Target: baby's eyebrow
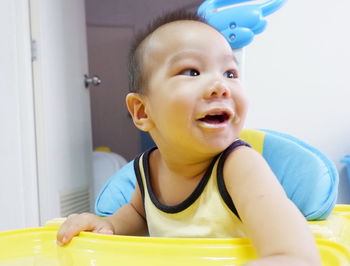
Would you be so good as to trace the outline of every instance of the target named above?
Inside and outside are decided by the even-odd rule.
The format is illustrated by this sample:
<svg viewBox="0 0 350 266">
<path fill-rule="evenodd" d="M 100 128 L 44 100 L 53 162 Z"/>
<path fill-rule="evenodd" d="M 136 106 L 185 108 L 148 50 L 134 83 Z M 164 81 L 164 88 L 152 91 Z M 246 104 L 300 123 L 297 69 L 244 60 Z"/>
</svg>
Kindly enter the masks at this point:
<svg viewBox="0 0 350 266">
<path fill-rule="evenodd" d="M 231 54 L 227 54 L 221 55 L 219 59 L 222 63 L 226 64 L 230 64 L 232 63 L 238 67 L 239 63 L 237 59 L 233 53 Z"/>
<path fill-rule="evenodd" d="M 233 53 L 229 55 L 225 55 L 223 58 L 224 61 L 228 61 L 229 62 L 234 61 L 234 63 L 238 65 L 239 64 L 237 59 L 236 58 Z"/>
<path fill-rule="evenodd" d="M 191 58 L 199 60 L 202 58 L 203 58 L 203 54 L 200 53 L 196 51 L 187 50 L 189 51 L 182 51 L 176 54 L 170 58 L 169 62 L 170 64 L 174 64 L 176 62 L 187 58 Z"/>
<path fill-rule="evenodd" d="M 201 53 L 197 51 L 193 51 L 190 50 L 186 51 L 182 51 L 176 54 L 169 59 L 169 63 L 172 64 L 176 63 L 178 61 L 188 58 L 192 58 L 198 60 L 203 60 L 204 55 Z M 234 55 L 233 53 L 231 54 L 226 54 L 222 56 L 221 60 L 224 62 L 233 62 L 238 65 L 238 61 Z"/>
</svg>

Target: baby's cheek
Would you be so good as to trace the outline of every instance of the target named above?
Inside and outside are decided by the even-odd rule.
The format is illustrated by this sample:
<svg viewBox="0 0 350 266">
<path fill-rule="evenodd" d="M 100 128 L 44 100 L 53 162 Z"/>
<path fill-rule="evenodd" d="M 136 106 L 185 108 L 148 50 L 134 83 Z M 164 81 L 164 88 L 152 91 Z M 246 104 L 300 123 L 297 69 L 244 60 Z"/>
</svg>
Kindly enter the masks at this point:
<svg viewBox="0 0 350 266">
<path fill-rule="evenodd" d="M 170 110 L 176 113 L 184 111 L 188 111 L 194 108 L 195 104 L 191 96 L 189 95 L 187 96 L 183 95 L 185 96 L 175 98 L 170 102 L 170 106 L 168 106 L 172 109 Z"/>
<path fill-rule="evenodd" d="M 249 103 L 249 101 L 246 94 L 242 92 L 237 95 L 235 95 L 234 100 L 236 107 L 237 111 L 239 111 L 241 113 L 246 113 L 248 109 Z"/>
</svg>

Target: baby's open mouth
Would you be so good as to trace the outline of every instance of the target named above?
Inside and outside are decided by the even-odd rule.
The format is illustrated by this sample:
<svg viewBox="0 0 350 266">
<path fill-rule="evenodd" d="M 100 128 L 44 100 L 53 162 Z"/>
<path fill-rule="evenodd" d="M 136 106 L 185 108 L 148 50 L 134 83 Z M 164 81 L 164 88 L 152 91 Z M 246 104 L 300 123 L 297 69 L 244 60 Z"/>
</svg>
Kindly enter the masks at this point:
<svg viewBox="0 0 350 266">
<path fill-rule="evenodd" d="M 208 124 L 220 124 L 226 122 L 228 119 L 229 121 L 230 115 L 228 113 L 224 112 L 216 114 L 208 114 L 206 115 L 202 118 L 198 119 L 199 121 L 204 122 Z"/>
</svg>

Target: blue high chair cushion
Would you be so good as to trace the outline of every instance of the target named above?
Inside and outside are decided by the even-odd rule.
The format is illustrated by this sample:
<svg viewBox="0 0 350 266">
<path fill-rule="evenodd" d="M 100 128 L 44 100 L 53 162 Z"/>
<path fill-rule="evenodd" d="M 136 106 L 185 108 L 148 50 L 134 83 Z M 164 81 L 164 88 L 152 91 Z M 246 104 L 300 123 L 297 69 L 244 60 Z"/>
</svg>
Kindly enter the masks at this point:
<svg viewBox="0 0 350 266">
<path fill-rule="evenodd" d="M 133 161 L 131 161 L 118 170 L 108 181 L 101 190 L 95 201 L 95 214 L 102 216 L 108 216 L 113 214 L 117 210 L 124 205 L 129 202 L 132 195 L 135 189 L 136 178 L 134 170 Z"/>
<path fill-rule="evenodd" d="M 339 178 L 335 166 L 328 158 L 315 148 L 289 135 L 269 130 L 259 130 L 245 129 L 239 137 L 251 144 L 254 149 L 261 153 L 277 177 L 284 188 L 288 197 L 292 200 L 303 214 L 309 220 L 318 220 L 325 219 L 331 212 L 336 202 L 337 196 Z M 135 187 L 136 179 L 132 161 L 119 170 L 116 174 L 112 176 L 108 182 L 101 191 L 95 202 L 95 210 L 96 214 L 103 216 L 111 215 L 123 205 L 129 202 Z"/>
<path fill-rule="evenodd" d="M 335 166 L 324 154 L 317 149 L 298 139 L 289 135 L 270 130 L 262 130 L 266 133 L 264 143 L 263 156 L 270 166 L 284 188 L 288 196 L 297 206 L 308 220 L 321 220 L 327 218 L 335 206 L 338 194 L 338 190 L 339 176 Z"/>
</svg>

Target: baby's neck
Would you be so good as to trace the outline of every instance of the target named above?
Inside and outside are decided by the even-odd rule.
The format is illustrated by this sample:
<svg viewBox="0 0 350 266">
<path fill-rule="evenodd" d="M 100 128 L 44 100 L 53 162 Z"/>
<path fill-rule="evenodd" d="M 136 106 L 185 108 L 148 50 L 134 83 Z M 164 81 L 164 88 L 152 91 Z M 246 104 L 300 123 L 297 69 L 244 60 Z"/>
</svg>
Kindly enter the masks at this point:
<svg viewBox="0 0 350 266">
<path fill-rule="evenodd" d="M 153 161 L 153 169 L 157 168 L 162 174 L 166 174 L 167 176 L 171 176 L 183 179 L 194 179 L 201 178 L 209 166 L 213 159 L 213 157 L 207 157 L 199 158 L 195 160 L 189 160 L 185 158 L 181 158 L 177 156 L 164 156 L 158 149 L 152 153 L 151 164 Z"/>
</svg>

